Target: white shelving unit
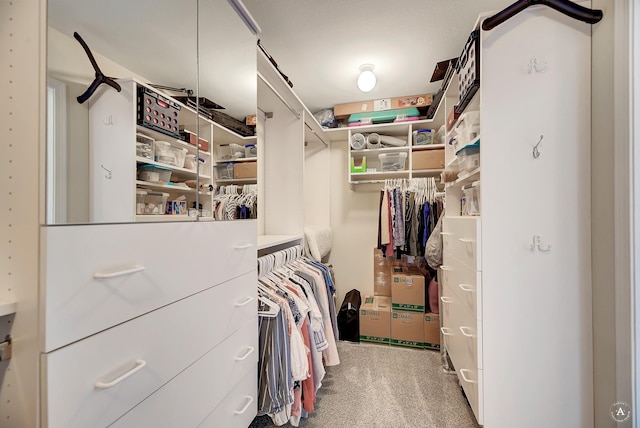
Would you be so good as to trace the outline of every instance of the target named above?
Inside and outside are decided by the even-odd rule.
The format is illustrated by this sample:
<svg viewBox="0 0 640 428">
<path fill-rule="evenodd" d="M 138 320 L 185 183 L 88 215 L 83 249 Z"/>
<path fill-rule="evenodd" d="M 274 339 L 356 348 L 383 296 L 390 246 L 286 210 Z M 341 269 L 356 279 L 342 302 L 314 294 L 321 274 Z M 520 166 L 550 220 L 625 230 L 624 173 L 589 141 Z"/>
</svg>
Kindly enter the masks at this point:
<svg viewBox="0 0 640 428">
<path fill-rule="evenodd" d="M 589 166 L 590 116 L 590 27 L 545 7 L 530 7 L 489 32 L 481 30 L 476 60 L 480 62 L 481 87 L 464 111 L 480 110 L 480 166 L 445 184 L 445 218 L 443 222 L 443 260 L 441 282 L 442 342 L 476 418 L 481 425 L 530 427 L 543 426 L 589 426 L 593 414 L 590 216 Z M 479 180 L 480 216 L 461 216 L 462 187 Z M 458 102 L 458 80 L 454 76 L 443 98 L 447 114 Z M 457 163 L 453 146 L 446 144 L 446 168 Z M 463 115 L 449 129 L 447 141 L 459 132 Z M 546 65 L 544 71 L 528 70 L 533 60 Z M 543 134 L 539 157 L 532 151 Z M 565 405 L 555 406 L 560 397 L 572 397 Z M 474 29 L 480 28 L 481 16 Z"/>
<path fill-rule="evenodd" d="M 413 153 L 429 150 L 441 150 L 445 148 L 445 143 L 422 145 L 414 145 L 412 139 L 413 131 L 427 129 L 433 129 L 434 135 L 444 123 L 444 100 L 441 100 L 433 119 L 394 123 L 380 124 L 326 130 L 332 141 L 339 140 L 346 140 L 349 147 L 349 157 L 348 170 L 349 184 L 352 190 L 356 189 L 359 185 L 380 183 L 387 179 L 392 178 L 438 177 L 444 168 L 422 169 L 416 169 L 413 165 Z M 351 149 L 351 137 L 358 133 L 366 136 L 372 133 L 394 137 L 406 141 L 406 146 L 387 146 L 371 149 Z M 378 155 L 384 153 L 406 153 L 405 169 L 396 171 L 382 171 Z M 375 171 L 361 172 L 351 172 L 351 159 L 356 159 L 356 164 L 360 164 L 362 157 L 366 157 L 368 170 L 375 169 Z"/>
<path fill-rule="evenodd" d="M 288 85 L 259 48 L 257 51 L 258 85 L 258 181 L 259 201 L 258 248 L 264 252 L 283 246 L 290 246 L 302 243 L 304 238 L 304 227 L 309 222 L 313 222 L 313 215 L 328 221 L 330 200 L 327 185 L 317 189 L 312 187 L 320 179 L 315 173 L 313 181 L 307 178 L 307 168 L 317 168 L 320 173 L 328 174 L 327 159 L 320 157 L 328 154 L 327 148 L 330 140 L 304 104 Z M 327 210 L 327 213 L 317 213 L 321 210 Z"/>
</svg>

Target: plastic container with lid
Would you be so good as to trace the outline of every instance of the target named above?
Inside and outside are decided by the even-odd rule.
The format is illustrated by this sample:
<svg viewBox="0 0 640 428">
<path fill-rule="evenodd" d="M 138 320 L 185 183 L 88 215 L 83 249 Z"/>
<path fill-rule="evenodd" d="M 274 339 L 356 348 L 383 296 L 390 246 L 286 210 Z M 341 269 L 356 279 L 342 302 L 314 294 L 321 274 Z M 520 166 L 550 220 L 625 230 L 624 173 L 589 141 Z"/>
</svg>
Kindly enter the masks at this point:
<svg viewBox="0 0 640 428">
<path fill-rule="evenodd" d="M 168 193 L 151 191 L 147 191 L 147 193 L 144 198 L 145 204 L 144 214 L 155 215 L 161 215 L 165 213 L 166 205 L 169 195 Z"/>
<path fill-rule="evenodd" d="M 145 164 L 138 167 L 138 180 L 144 181 L 164 184 L 170 182 L 172 170 L 169 168 L 164 167 L 155 165 L 149 165 Z"/>
<path fill-rule="evenodd" d="M 245 145 L 245 157 L 249 158 L 250 157 L 257 157 L 257 148 L 255 144 L 249 144 Z"/>
<path fill-rule="evenodd" d="M 382 171 L 399 171 L 405 169 L 405 164 L 407 156 L 407 152 L 402 152 L 398 153 L 384 153 L 378 155 L 381 165 Z"/>
<path fill-rule="evenodd" d="M 184 167 L 186 169 L 191 170 L 195 172 L 198 168 L 198 159 L 196 155 L 194 154 L 188 154 L 185 156 Z"/>
<path fill-rule="evenodd" d="M 160 162 L 171 165 L 176 165 L 176 153 L 172 149 L 170 143 L 165 141 L 155 141 L 155 154 L 154 159 L 156 162 Z"/>
<path fill-rule="evenodd" d="M 216 178 L 219 179 L 233 179 L 234 177 L 234 164 L 230 162 L 227 163 L 219 164 L 215 166 Z"/>
<path fill-rule="evenodd" d="M 428 145 L 434 143 L 434 137 L 435 131 L 432 129 L 424 129 L 418 130 L 412 132 L 413 138 L 413 145 Z"/>
<path fill-rule="evenodd" d="M 147 194 L 147 191 L 142 189 L 137 189 L 136 192 L 136 214 L 140 215 L 145 213 L 145 198 Z"/>
<path fill-rule="evenodd" d="M 480 215 L 480 181 L 475 181 L 472 183 L 467 185 L 462 188 L 463 192 L 463 196 L 461 199 L 461 214 L 467 216 L 475 216 Z"/>
<path fill-rule="evenodd" d="M 462 173 L 468 172 L 480 167 L 480 142 L 479 140 L 471 144 L 469 144 L 459 149 L 456 154 L 458 161 L 458 168 L 461 174 Z"/>
</svg>

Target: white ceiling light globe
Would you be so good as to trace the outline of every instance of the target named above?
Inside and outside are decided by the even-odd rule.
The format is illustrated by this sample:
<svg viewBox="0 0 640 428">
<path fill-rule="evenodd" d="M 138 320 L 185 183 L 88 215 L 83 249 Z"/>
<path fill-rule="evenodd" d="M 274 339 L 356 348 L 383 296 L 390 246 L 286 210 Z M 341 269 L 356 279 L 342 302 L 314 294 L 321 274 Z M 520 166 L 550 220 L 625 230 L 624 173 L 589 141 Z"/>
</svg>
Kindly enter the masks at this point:
<svg viewBox="0 0 640 428">
<path fill-rule="evenodd" d="M 374 65 L 366 64 L 360 67 L 361 73 L 358 77 L 357 81 L 357 85 L 359 89 L 363 92 L 369 92 L 375 88 L 376 82 L 376 77 L 372 70 Z"/>
</svg>

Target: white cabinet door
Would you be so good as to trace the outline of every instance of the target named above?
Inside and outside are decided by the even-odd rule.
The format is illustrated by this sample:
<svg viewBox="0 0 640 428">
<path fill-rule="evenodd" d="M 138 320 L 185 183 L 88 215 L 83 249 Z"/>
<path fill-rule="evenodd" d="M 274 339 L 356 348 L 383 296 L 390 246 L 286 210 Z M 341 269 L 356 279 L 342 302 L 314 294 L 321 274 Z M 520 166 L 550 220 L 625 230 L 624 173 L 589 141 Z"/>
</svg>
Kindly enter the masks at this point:
<svg viewBox="0 0 640 428">
<path fill-rule="evenodd" d="M 44 420 L 49 428 L 95 427 L 108 425 L 151 394 L 242 326 L 251 323 L 251 327 L 257 331 L 257 305 L 256 276 L 254 271 L 169 305 L 43 356 L 42 361 L 42 385 L 46 403 L 43 413 Z M 247 346 L 257 348 L 257 342 L 246 345 L 245 350 L 237 349 L 232 352 L 234 356 L 248 352 Z"/>
<path fill-rule="evenodd" d="M 50 351 L 240 275 L 256 269 L 256 221 L 97 225 L 53 227 L 42 227 L 44 273 L 42 285 L 45 343 L 45 353 Z"/>
</svg>

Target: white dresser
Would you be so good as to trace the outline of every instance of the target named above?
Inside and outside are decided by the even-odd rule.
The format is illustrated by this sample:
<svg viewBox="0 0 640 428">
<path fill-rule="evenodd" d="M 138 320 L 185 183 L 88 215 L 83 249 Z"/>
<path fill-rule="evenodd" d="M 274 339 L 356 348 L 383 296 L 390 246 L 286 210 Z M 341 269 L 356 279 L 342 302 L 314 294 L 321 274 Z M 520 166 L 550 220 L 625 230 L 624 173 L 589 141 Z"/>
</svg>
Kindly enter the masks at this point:
<svg viewBox="0 0 640 428">
<path fill-rule="evenodd" d="M 41 232 L 42 245 L 41 318 L 43 337 L 41 367 L 42 427 L 194 427 L 214 418 L 226 418 L 224 427 L 247 427 L 255 415 L 257 386 L 256 221 L 233 222 L 163 223 L 42 227 Z"/>
</svg>

